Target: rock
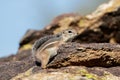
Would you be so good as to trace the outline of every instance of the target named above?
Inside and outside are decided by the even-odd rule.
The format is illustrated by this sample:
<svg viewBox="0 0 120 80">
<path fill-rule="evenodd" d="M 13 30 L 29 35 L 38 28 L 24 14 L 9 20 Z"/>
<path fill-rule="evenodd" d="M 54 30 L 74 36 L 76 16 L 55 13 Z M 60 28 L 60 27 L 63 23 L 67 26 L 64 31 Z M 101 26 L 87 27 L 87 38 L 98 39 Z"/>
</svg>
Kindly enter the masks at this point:
<svg viewBox="0 0 120 80">
<path fill-rule="evenodd" d="M 55 58 L 48 66 L 49 67 L 55 67 L 55 68 L 59 67 L 72 66 L 70 65 L 79 66 L 85 66 L 92 67 L 96 66 L 107 67 L 116 66 L 120 66 L 120 45 L 111 44 L 107 43 L 98 43 L 84 44 L 72 43 L 68 43 L 70 44 L 61 45 L 61 46 L 58 51 L 58 55 Z"/>
<path fill-rule="evenodd" d="M 54 69 L 50 68 L 52 69 L 49 69 L 43 70 L 36 67 L 33 68 L 32 68 L 24 73 L 22 73 L 15 77 L 10 80 L 31 80 L 29 79 L 38 80 L 49 80 L 47 79 L 54 80 L 67 80 L 65 79 L 69 80 L 73 79 L 74 80 L 118 80 L 120 79 L 120 67 L 103 68 L 99 67 L 93 67 L 89 68 L 91 67 L 76 66 L 68 66 L 70 67 L 65 67 Z M 37 68 L 38 73 L 37 71 L 37 73 L 33 73 L 33 70 L 36 68 Z M 119 73 L 113 73 L 117 70 Z"/>
<path fill-rule="evenodd" d="M 9 80 L 13 77 L 16 76 L 20 73 L 24 72 L 29 69 L 35 65 L 33 61 L 29 59 L 29 60 L 18 61 L 12 62 L 8 62 L 0 65 L 0 73 L 1 71 L 0 76 L 0 80 Z"/>
<path fill-rule="evenodd" d="M 12 62 L 25 60 L 29 58 L 29 56 L 30 58 L 32 54 L 30 49 L 26 50 L 18 51 L 19 52 L 15 55 L 7 56 L 9 57 L 0 58 L 0 65 L 7 62 Z"/>
</svg>

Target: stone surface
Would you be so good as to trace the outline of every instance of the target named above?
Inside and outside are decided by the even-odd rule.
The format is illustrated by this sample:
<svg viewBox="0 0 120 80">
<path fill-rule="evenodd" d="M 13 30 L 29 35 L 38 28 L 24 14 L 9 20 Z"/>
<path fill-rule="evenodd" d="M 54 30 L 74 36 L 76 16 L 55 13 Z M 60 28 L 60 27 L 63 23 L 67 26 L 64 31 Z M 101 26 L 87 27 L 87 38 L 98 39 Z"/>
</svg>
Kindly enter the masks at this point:
<svg viewBox="0 0 120 80">
<path fill-rule="evenodd" d="M 55 67 L 68 66 L 73 65 L 78 66 L 82 65 L 91 67 L 96 66 L 108 67 L 113 66 L 120 66 L 120 45 L 111 44 L 107 43 L 98 43 L 84 44 L 72 43 L 68 43 L 70 44 L 61 45 L 58 51 L 58 55 L 55 58 L 48 66 L 51 67 L 49 66 Z"/>
<path fill-rule="evenodd" d="M 120 67 L 102 68 L 104 67 L 92 67 L 76 66 L 68 66 L 70 67 L 65 67 L 54 69 L 50 68 L 45 70 L 43 70 L 38 67 L 36 67 L 32 68 L 24 73 L 22 73 L 15 77 L 10 80 L 32 80 L 30 79 L 37 80 L 50 80 L 48 79 L 53 80 L 67 80 L 65 79 L 70 80 L 119 80 L 120 78 Z M 117 73 L 116 74 L 116 69 L 119 72 Z"/>
</svg>

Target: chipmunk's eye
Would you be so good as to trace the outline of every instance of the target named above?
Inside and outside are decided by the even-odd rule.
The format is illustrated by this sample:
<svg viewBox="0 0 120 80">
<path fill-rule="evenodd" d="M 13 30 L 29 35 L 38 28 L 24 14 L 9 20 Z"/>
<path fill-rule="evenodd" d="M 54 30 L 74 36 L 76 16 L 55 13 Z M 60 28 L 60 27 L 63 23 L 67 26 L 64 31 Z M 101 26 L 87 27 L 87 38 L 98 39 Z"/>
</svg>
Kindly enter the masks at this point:
<svg viewBox="0 0 120 80">
<path fill-rule="evenodd" d="M 60 35 L 55 36 L 58 37 L 60 37 Z"/>
<path fill-rule="evenodd" d="M 68 31 L 68 33 L 72 33 L 72 31 Z"/>
</svg>

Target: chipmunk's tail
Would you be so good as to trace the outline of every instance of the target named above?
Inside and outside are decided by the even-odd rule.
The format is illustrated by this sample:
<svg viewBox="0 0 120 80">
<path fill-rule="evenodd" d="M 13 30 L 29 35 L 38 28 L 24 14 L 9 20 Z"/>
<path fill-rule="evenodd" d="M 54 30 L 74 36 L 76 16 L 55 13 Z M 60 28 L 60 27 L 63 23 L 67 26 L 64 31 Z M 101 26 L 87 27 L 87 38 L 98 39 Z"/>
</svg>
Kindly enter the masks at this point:
<svg viewBox="0 0 120 80">
<path fill-rule="evenodd" d="M 32 51 L 32 57 L 35 62 L 35 55 L 37 50 L 35 45 L 37 44 L 35 42 L 32 47 L 31 53 Z"/>
</svg>

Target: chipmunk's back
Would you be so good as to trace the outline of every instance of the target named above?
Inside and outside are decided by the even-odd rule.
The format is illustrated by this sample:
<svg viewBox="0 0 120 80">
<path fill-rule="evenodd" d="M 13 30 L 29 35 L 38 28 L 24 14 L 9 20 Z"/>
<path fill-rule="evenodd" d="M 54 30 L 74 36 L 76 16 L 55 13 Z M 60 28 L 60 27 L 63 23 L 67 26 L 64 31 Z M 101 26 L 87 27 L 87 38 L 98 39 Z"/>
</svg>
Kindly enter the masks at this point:
<svg viewBox="0 0 120 80">
<path fill-rule="evenodd" d="M 46 36 L 41 38 L 35 42 L 33 46 L 35 46 L 33 48 L 33 52 L 37 51 L 38 48 L 47 41 L 52 38 L 54 38 L 54 35 L 48 35 Z"/>
</svg>

